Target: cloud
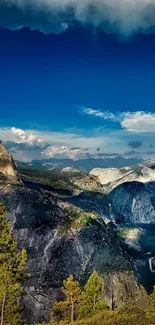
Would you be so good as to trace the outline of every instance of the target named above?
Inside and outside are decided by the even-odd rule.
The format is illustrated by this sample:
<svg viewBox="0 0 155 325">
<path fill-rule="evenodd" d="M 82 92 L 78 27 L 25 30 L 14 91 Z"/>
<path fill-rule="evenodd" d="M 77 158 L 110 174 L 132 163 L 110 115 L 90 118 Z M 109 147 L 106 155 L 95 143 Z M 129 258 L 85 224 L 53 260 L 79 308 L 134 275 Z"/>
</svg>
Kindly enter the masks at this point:
<svg viewBox="0 0 155 325">
<path fill-rule="evenodd" d="M 134 156 L 138 154 L 140 154 L 140 152 L 135 152 L 137 151 L 134 150 L 130 151 L 124 152 L 124 156 L 133 156 L 134 154 Z"/>
<path fill-rule="evenodd" d="M 117 121 L 118 119 L 114 114 L 108 111 L 102 111 L 90 108 L 86 108 L 82 107 L 80 110 L 82 114 L 95 116 L 98 117 L 103 118 L 105 120 Z"/>
<path fill-rule="evenodd" d="M 14 136 L 15 134 L 15 139 L 17 143 L 23 143 L 27 144 L 27 145 L 32 147 L 34 146 L 38 146 L 42 145 L 43 141 L 44 140 L 38 139 L 37 139 L 35 135 L 31 134 L 28 137 L 26 134 L 24 130 L 18 128 L 12 127 L 11 126 L 10 131 Z"/>
<path fill-rule="evenodd" d="M 73 131 L 55 132 L 43 130 L 24 130 L 14 127 L 9 128 L 0 128 L 0 138 L 6 145 L 8 149 L 13 155 L 16 160 L 29 161 L 35 159 L 40 159 L 54 157 L 67 157 L 72 159 L 76 159 L 76 157 L 85 157 L 86 153 L 88 152 L 92 155 L 96 154 L 96 148 L 99 146 L 103 146 L 112 141 L 110 138 L 97 135 L 92 135 L 88 137 L 83 134 L 79 132 L 73 134 Z"/>
<path fill-rule="evenodd" d="M 101 118 L 101 119 L 108 120 L 114 122 L 120 123 L 121 127 L 129 132 L 134 133 L 154 133 L 155 131 L 155 114 L 150 112 L 139 111 L 135 112 L 126 112 L 118 113 L 114 114 L 108 111 L 94 110 L 96 109 L 86 108 L 82 108 L 80 112 L 86 115 L 90 115 Z"/>
<path fill-rule="evenodd" d="M 69 148 L 65 146 L 58 147 L 54 146 L 49 146 L 47 149 L 42 152 L 42 155 L 47 157 L 50 158 L 54 158 L 63 159 L 67 158 L 75 160 L 79 158 L 81 158 L 85 156 L 86 155 L 85 151 L 79 148 Z"/>
<path fill-rule="evenodd" d="M 37 28 L 45 32 L 60 32 L 66 29 L 70 24 L 74 24 L 77 21 L 89 25 L 91 24 L 96 27 L 98 26 L 104 30 L 110 32 L 129 34 L 140 31 L 143 32 L 147 32 L 152 31 L 155 25 L 155 0 L 97 0 L 31 0 L 2 0 L 0 4 L 0 18 L 1 26 L 5 27 L 16 28 L 23 26 L 29 26 L 34 29 Z"/>
<path fill-rule="evenodd" d="M 140 141 L 129 141 L 128 146 L 132 147 L 134 149 L 142 147 L 142 142 Z"/>
<path fill-rule="evenodd" d="M 130 132 L 135 133 L 154 133 L 155 131 L 155 114 L 153 113 L 149 113 L 142 111 L 136 111 L 138 112 L 131 113 L 129 112 L 122 114 L 121 126 Z"/>
<path fill-rule="evenodd" d="M 4 142 L 8 149 L 13 155 L 14 159 L 22 161 L 30 161 L 36 159 L 58 158 L 60 159 L 67 158 L 75 160 L 77 159 L 86 158 L 86 156 L 97 158 L 115 157 L 119 155 L 123 157 L 124 154 L 127 150 L 127 143 L 133 140 L 133 133 L 128 131 L 125 129 L 118 129 L 118 124 L 116 130 L 109 128 L 110 129 L 101 128 L 98 130 L 92 128 L 89 133 L 84 130 L 75 129 L 65 130 L 61 132 L 57 132 L 42 130 L 31 129 L 23 130 L 15 127 L 7 128 L 0 128 L 0 139 Z M 149 147 L 150 143 L 154 144 L 152 133 L 142 134 L 140 135 L 142 142 L 148 143 L 145 147 Z M 136 156 L 149 158 L 149 152 L 145 153 L 144 144 L 140 154 L 136 152 L 131 157 Z M 120 114 L 116 115 L 117 124 L 120 123 L 126 119 L 125 112 Z M 103 119 L 100 116 L 95 118 Z M 108 116 L 105 113 L 104 116 Z"/>
</svg>

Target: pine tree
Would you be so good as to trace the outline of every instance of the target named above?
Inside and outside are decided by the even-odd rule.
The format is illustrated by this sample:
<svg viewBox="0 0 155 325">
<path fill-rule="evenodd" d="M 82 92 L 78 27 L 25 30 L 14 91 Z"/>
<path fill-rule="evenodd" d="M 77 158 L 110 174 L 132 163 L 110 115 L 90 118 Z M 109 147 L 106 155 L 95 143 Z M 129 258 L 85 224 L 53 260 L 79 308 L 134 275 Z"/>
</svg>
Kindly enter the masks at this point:
<svg viewBox="0 0 155 325">
<path fill-rule="evenodd" d="M 63 281 L 63 284 L 62 291 L 66 298 L 66 300 L 64 301 L 56 302 L 53 308 L 52 313 L 54 315 L 60 315 L 60 318 L 63 318 L 64 320 L 68 320 L 68 316 L 69 314 L 69 319 L 71 322 L 71 324 L 73 324 L 76 316 L 76 308 L 80 301 L 81 296 L 81 292 L 78 281 L 74 280 L 72 274 L 68 279 Z"/>
<path fill-rule="evenodd" d="M 6 220 L 6 214 L 4 206 L 0 203 L 0 325 L 19 325 L 21 322 L 20 309 L 19 298 L 22 291 L 21 282 L 23 278 L 23 272 L 26 261 L 26 250 L 18 251 L 17 248 L 17 244 L 14 240 L 10 222 Z"/>
<path fill-rule="evenodd" d="M 103 301 L 103 296 L 105 293 L 103 280 L 101 279 L 96 271 L 95 270 L 89 278 L 84 288 L 84 292 L 82 294 L 82 300 L 80 310 L 80 315 L 83 317 L 101 310 L 107 308 L 107 306 L 104 300 Z"/>
<path fill-rule="evenodd" d="M 146 313 L 148 317 L 149 318 L 154 320 L 155 322 L 155 285 L 153 288 L 153 291 L 149 298 L 148 305 L 146 309 Z"/>
</svg>

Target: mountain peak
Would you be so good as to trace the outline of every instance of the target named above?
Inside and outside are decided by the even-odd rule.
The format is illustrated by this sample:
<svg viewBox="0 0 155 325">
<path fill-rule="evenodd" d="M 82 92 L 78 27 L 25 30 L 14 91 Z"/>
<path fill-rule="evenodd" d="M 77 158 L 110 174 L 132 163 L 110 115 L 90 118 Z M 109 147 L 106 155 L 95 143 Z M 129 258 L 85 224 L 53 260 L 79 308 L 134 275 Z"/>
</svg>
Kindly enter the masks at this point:
<svg viewBox="0 0 155 325">
<path fill-rule="evenodd" d="M 18 179 L 18 175 L 17 171 L 16 166 L 13 159 L 11 155 L 7 150 L 1 141 L 0 142 L 0 173 L 6 175 L 4 176 L 12 177 L 16 179 Z"/>
</svg>

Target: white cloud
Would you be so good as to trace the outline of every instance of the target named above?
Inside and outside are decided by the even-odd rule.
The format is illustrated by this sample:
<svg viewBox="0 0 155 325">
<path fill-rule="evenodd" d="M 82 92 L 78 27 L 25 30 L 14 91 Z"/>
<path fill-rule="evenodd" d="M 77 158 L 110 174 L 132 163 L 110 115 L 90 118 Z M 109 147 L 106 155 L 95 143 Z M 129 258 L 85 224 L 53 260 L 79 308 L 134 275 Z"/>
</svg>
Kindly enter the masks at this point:
<svg viewBox="0 0 155 325">
<path fill-rule="evenodd" d="M 154 133 L 155 131 L 155 114 L 151 113 L 147 113 L 142 111 L 137 111 L 139 112 L 131 113 L 124 113 L 122 116 L 121 125 L 122 127 L 130 132 L 135 133 Z"/>
<path fill-rule="evenodd" d="M 54 146 L 49 146 L 47 149 L 42 152 L 42 155 L 47 157 L 50 158 L 67 158 L 75 160 L 79 158 L 81 158 L 85 156 L 86 152 L 82 149 L 72 149 L 65 146 L 58 147 Z"/>
<path fill-rule="evenodd" d="M 154 133 L 155 131 L 155 114 L 153 113 L 141 111 L 133 112 L 125 112 L 118 114 L 114 115 L 114 114 L 108 111 L 102 111 L 89 108 L 82 108 L 82 113 L 87 114 L 85 115 L 90 115 L 114 122 L 119 122 L 122 128 L 132 133 Z"/>
<path fill-rule="evenodd" d="M 25 26 L 25 25 L 48 32 L 65 30 L 71 23 L 73 24 L 75 20 L 85 23 L 91 24 L 95 26 L 99 26 L 104 29 L 111 31 L 129 34 L 140 30 L 144 32 L 155 26 L 155 0 L 36 0 L 1 0 L 0 15 L 1 26 L 16 28 L 18 26 Z M 4 15 L 3 7 L 5 7 L 5 18 Z"/>
<path fill-rule="evenodd" d="M 28 135 L 25 134 L 27 133 L 23 130 L 18 128 L 12 127 L 11 126 L 10 130 L 7 131 L 11 133 L 14 135 L 15 135 L 15 141 L 18 143 L 25 143 L 31 146 L 41 145 L 44 142 L 41 139 L 37 138 L 36 137 L 36 136 L 32 134 Z"/>
<path fill-rule="evenodd" d="M 102 118 L 106 120 L 117 121 L 117 117 L 112 113 L 108 111 L 102 111 L 90 108 L 81 108 L 82 113 L 87 115 L 91 115 Z"/>
<path fill-rule="evenodd" d="M 69 129 L 63 132 L 57 132 L 42 130 L 23 130 L 15 127 L 7 128 L 0 128 L 0 139 L 4 142 L 8 141 L 7 145 L 16 160 L 30 161 L 34 159 L 54 158 L 69 158 L 74 160 L 87 157 L 87 155 L 94 157 L 98 156 L 97 148 L 101 148 L 99 154 L 104 157 L 104 155 L 109 153 L 109 158 L 115 152 L 116 154 L 123 155 L 123 151 L 127 151 L 129 141 L 141 141 L 147 145 L 151 143 L 155 146 L 152 135 L 155 131 L 155 114 L 143 112 L 125 112 L 115 116 L 113 113 L 90 109 L 85 110 L 85 114 L 91 115 L 93 114 L 96 118 L 110 121 L 111 119 L 113 123 L 117 121 L 117 130 L 99 128 L 95 130 L 89 131 L 89 136 L 86 136 L 85 130 L 75 129 L 77 128 Z M 118 123 L 120 123 L 120 129 L 118 129 Z M 88 147 L 88 151 L 84 149 Z M 147 149 L 141 150 L 142 152 Z"/>
<path fill-rule="evenodd" d="M 24 130 L 13 127 L 11 128 L 0 128 L 0 139 L 4 142 L 11 142 L 7 144 L 9 149 L 12 153 L 15 159 L 19 160 L 28 161 L 35 159 L 39 159 L 57 157 L 67 157 L 72 159 L 76 159 L 84 157 L 88 153 L 92 155 L 92 156 L 96 155 L 96 148 L 99 147 L 107 149 L 107 147 L 109 144 L 113 145 L 113 139 L 106 135 L 99 135 L 93 134 L 88 137 L 84 136 L 83 130 L 73 130 L 73 129 L 62 132 L 58 132 L 34 130 Z M 89 148 L 88 152 L 84 148 Z M 111 146 L 111 152 L 113 149 Z"/>
</svg>

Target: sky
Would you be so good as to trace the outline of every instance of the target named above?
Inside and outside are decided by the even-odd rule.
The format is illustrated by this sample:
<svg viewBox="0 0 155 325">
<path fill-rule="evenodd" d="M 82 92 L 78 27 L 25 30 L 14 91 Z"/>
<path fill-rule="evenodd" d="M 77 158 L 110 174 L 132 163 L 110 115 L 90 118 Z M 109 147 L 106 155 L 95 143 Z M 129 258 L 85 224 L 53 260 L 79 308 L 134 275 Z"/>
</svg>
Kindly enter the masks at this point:
<svg viewBox="0 0 155 325">
<path fill-rule="evenodd" d="M 6 145 L 16 159 L 26 161 L 34 159 L 63 158 L 77 159 L 91 157 L 112 157 L 120 155 L 124 157 L 141 157 L 145 159 L 155 159 L 155 97 L 154 93 L 155 75 L 155 0 L 141 0 L 106 0 L 71 0 L 40 0 L 36 1 L 12 0 L 2 0 L 0 4 L 0 42 L 1 46 L 0 57 L 0 138 Z"/>
</svg>

